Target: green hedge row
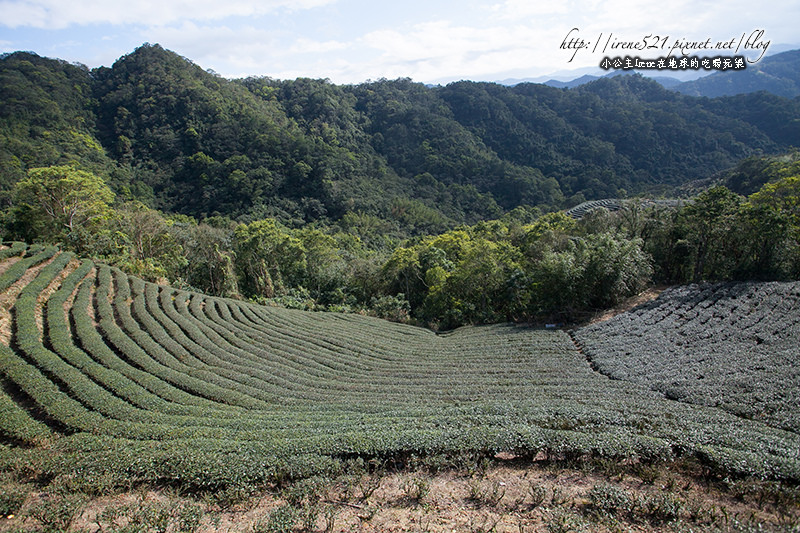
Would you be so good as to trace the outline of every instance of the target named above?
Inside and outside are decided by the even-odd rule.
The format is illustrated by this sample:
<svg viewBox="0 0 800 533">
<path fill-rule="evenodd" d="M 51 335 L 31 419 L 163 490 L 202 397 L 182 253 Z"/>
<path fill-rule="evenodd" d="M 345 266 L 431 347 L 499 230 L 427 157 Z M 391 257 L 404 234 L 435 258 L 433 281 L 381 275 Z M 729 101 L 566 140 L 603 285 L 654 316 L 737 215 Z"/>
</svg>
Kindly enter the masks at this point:
<svg viewBox="0 0 800 533">
<path fill-rule="evenodd" d="M 139 384 L 148 391 L 168 402 L 170 412 L 177 414 L 196 414 L 214 408 L 226 413 L 232 410 L 240 411 L 240 408 L 232 408 L 186 392 L 161 379 L 155 374 L 142 369 L 119 357 L 116 351 L 107 344 L 95 327 L 87 311 L 91 303 L 92 288 L 95 280 L 87 278 L 80 286 L 70 312 L 75 338 L 78 339 L 84 351 L 98 363 L 115 371 Z"/>
<path fill-rule="evenodd" d="M 25 253 L 28 247 L 26 243 L 16 241 L 11 243 L 5 248 L 0 250 L 0 261 L 15 256 L 19 256 Z"/>
<path fill-rule="evenodd" d="M 134 301 L 134 307 L 138 310 L 136 316 L 147 322 L 147 329 L 161 336 L 166 336 L 177 344 L 179 348 L 191 353 L 216 373 L 231 380 L 237 390 L 272 403 L 291 390 L 292 384 L 276 379 L 273 374 L 255 369 L 247 365 L 243 365 L 240 360 L 206 342 L 200 343 L 189 337 L 183 329 L 164 313 L 160 305 L 157 285 L 147 284 L 143 289 L 139 302 Z M 154 321 L 156 325 L 149 325 Z"/>
<path fill-rule="evenodd" d="M 131 315 L 128 303 L 117 293 L 114 298 L 114 308 L 108 301 L 111 279 L 111 270 L 107 267 L 98 268 L 96 302 L 101 331 L 106 341 L 127 359 L 140 368 L 155 375 L 186 392 L 226 405 L 253 408 L 267 408 L 268 404 L 219 385 L 217 376 L 205 369 L 190 366 L 178 360 L 159 345 L 141 328 Z M 115 310 L 119 318 L 122 329 L 115 319 Z"/>
<path fill-rule="evenodd" d="M 0 388 L 0 434 L 3 438 L 21 442 L 30 445 L 41 443 L 53 436 L 51 429 L 44 423 L 33 418 L 30 413 L 14 401 L 4 390 Z M 5 345 L 0 345 L 0 357 L 7 358 L 10 351 Z"/>
<path fill-rule="evenodd" d="M 220 365 L 228 365 L 232 369 L 255 378 L 257 386 L 265 388 L 274 395 L 276 400 L 285 401 L 289 396 L 309 399 L 313 397 L 321 398 L 316 385 L 322 374 L 314 376 L 317 381 L 307 379 L 292 370 L 285 360 L 273 356 L 269 356 L 262 345 L 251 343 L 241 343 L 245 348 L 233 344 L 200 321 L 189 318 L 177 310 L 182 307 L 186 313 L 186 293 L 176 293 L 170 289 L 149 285 L 147 289 L 148 308 L 152 310 L 154 316 L 164 323 L 168 322 L 180 330 L 182 338 L 199 346 Z"/>
<path fill-rule="evenodd" d="M 363 373 L 353 373 L 351 367 L 348 371 L 335 369 L 335 360 L 328 356 L 328 366 L 314 361 L 323 357 L 319 354 L 310 354 L 295 346 L 274 342 L 265 350 L 268 339 L 263 340 L 248 337 L 247 333 L 238 323 L 230 322 L 225 326 L 193 317 L 185 304 L 186 295 L 170 296 L 166 290 L 162 290 L 159 301 L 167 316 L 211 350 L 216 350 L 222 357 L 233 356 L 233 361 L 242 362 L 251 368 L 253 375 L 259 375 L 265 371 L 273 377 L 266 379 L 284 387 L 286 393 L 306 399 L 316 398 L 324 402 L 332 392 L 345 390 L 354 391 L 358 387 L 371 393 L 392 394 L 391 388 L 381 385 L 379 376 L 368 376 Z M 310 337 L 314 332 L 308 331 Z"/>
<path fill-rule="evenodd" d="M 712 409 L 671 402 L 643 386 L 605 379 L 591 369 L 566 334 L 511 326 L 468 328 L 442 335 L 359 317 L 280 310 L 160 288 L 101 265 L 93 277 L 86 261 L 66 277 L 46 305 L 44 339 L 35 322 L 35 309 L 42 290 L 61 272 L 71 257 L 59 254 L 22 290 L 14 308 L 14 348 L 0 348 L 0 367 L 7 385 L 33 401 L 43 411 L 38 421 L 9 395 L 0 395 L 0 417 L 8 407 L 10 423 L 0 422 L 0 435 L 31 443 L 55 430 L 66 435 L 54 441 L 57 450 L 48 469 L 66 468 L 66 458 L 78 469 L 107 469 L 132 479 L 174 483 L 204 490 L 240 483 L 258 483 L 340 467 L 340 458 L 356 456 L 404 457 L 410 454 L 513 453 L 663 460 L 691 453 L 716 468 L 740 475 L 758 475 L 800 480 L 800 436 Z M 89 317 L 93 283 L 98 327 Z M 62 308 L 77 288 L 68 323 Z"/>
<path fill-rule="evenodd" d="M 26 249 L 28 255 L 13 264 L 4 271 L 0 277 L 0 293 L 6 290 L 23 276 L 28 270 L 28 269 L 53 257 L 58 251 L 56 247 L 52 246 L 45 248 L 41 246 L 32 246 Z"/>
<path fill-rule="evenodd" d="M 84 351 L 73 343 L 64 313 L 63 305 L 78 283 L 86 276 L 93 265 L 89 262 L 84 262 L 81 266 L 66 278 L 59 289 L 47 301 L 47 328 L 50 344 L 63 361 L 80 371 L 93 381 L 123 401 L 114 412 L 98 409 L 108 416 L 125 420 L 178 425 L 206 425 L 207 416 L 176 416 L 164 417 L 162 412 L 168 410 L 168 402 L 147 390 L 135 381 L 112 369 L 99 364 Z M 196 415 L 205 415 L 199 409 Z"/>
</svg>

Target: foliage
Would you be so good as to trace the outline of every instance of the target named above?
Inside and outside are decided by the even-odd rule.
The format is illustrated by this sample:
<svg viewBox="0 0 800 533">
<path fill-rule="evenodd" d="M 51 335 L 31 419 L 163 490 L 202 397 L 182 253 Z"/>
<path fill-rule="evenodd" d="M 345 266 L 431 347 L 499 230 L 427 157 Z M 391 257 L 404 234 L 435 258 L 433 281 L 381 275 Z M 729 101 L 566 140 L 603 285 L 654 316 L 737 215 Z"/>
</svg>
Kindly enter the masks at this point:
<svg viewBox="0 0 800 533">
<path fill-rule="evenodd" d="M 196 288 L 217 296 L 242 296 L 257 301 L 298 308 L 369 312 L 398 321 L 414 320 L 437 329 L 449 329 L 466 324 L 549 319 L 574 320 L 596 310 L 609 307 L 643 290 L 650 280 L 672 282 L 741 279 L 791 279 L 800 274 L 800 223 L 797 176 L 786 176 L 744 199 L 723 186 L 715 186 L 680 206 L 634 201 L 623 202 L 615 213 L 598 207 L 577 220 L 561 212 L 547 213 L 524 225 L 513 218 L 481 222 L 434 235 L 408 240 L 393 249 L 369 250 L 360 237 L 361 232 L 375 245 L 371 219 L 350 217 L 346 226 L 315 225 L 295 229 L 268 218 L 241 225 L 221 216 L 198 223 L 188 216 L 167 216 L 134 201 L 115 206 L 99 203 L 104 218 L 70 229 L 40 212 L 37 225 L 27 226 L 27 233 L 45 241 L 57 232 L 78 251 L 91 244 L 93 257 L 151 281 L 169 281 L 183 288 Z M 20 207 L 7 219 L 12 230 L 31 218 L 32 210 Z M 44 174 L 57 176 L 65 167 L 55 167 Z M 11 268 L 9 275 L 26 267 L 22 264 Z M 62 188 L 60 196 L 77 194 Z M 88 201 L 82 212 L 94 209 Z M 28 191 L 28 180 L 18 186 Z"/>
<path fill-rule="evenodd" d="M 800 271 L 798 263 L 799 229 L 797 214 L 798 182 L 796 176 L 789 176 L 772 183 L 765 184 L 762 189 L 746 198 L 737 195 L 723 186 L 716 186 L 698 195 L 696 199 L 675 213 L 674 217 L 662 217 L 657 227 L 649 233 L 645 247 L 654 257 L 658 272 L 657 277 L 670 282 L 682 282 L 706 280 L 757 279 L 796 279 Z"/>
<path fill-rule="evenodd" d="M 365 312 L 444 329 L 486 322 L 579 318 L 636 293 L 648 283 L 741 279 L 792 279 L 800 275 L 796 155 L 753 157 L 794 145 L 797 102 L 762 94 L 709 100 L 681 96 L 637 75 L 602 79 L 570 91 L 534 84 L 513 86 L 465 82 L 430 88 L 403 78 L 339 87 L 325 80 L 223 79 L 156 45 L 144 45 L 107 68 L 92 70 L 26 53 L 5 54 L 0 60 L 0 137 L 1 195 L 10 205 L 3 216 L 8 238 L 53 243 L 146 279 L 213 294 L 313 309 Z M 738 161 L 740 165 L 719 177 L 721 183 L 678 206 L 641 201 L 596 201 L 619 212 L 593 211 L 577 221 L 556 209 L 587 200 L 650 192 L 663 195 L 693 179 L 706 178 Z"/>
<path fill-rule="evenodd" d="M 639 382 L 677 400 L 717 407 L 743 417 L 758 419 L 791 431 L 797 431 L 800 425 L 792 406 L 799 401 L 797 388 L 793 385 L 800 377 L 793 361 L 798 324 L 795 309 L 800 305 L 797 282 L 770 283 L 706 284 L 677 287 L 666 291 L 655 302 L 600 324 L 578 330 L 576 336 L 584 351 L 600 371 L 614 378 Z"/>
<path fill-rule="evenodd" d="M 577 237 L 567 241 L 563 250 L 546 252 L 542 259 L 533 268 L 535 300 L 541 309 L 551 312 L 608 308 L 620 302 L 623 298 L 634 295 L 644 289 L 652 273 L 650 258 L 642 251 L 642 239 L 628 240 L 609 233 L 600 233 L 582 237 Z"/>
<path fill-rule="evenodd" d="M 188 266 L 187 256 L 176 237 L 176 232 L 172 231 L 173 221 L 165 218 L 159 213 L 138 202 L 129 202 L 118 207 L 112 229 L 119 238 L 119 246 L 125 250 L 120 257 L 112 257 L 111 263 L 149 281 L 176 279 L 181 271 Z"/>
<path fill-rule="evenodd" d="M 410 248 L 399 247 L 384 265 L 382 272 L 388 292 L 400 292 L 407 298 L 415 317 L 448 329 L 462 324 L 514 320 L 559 314 L 572 318 L 589 309 L 607 307 L 643 289 L 652 274 L 651 260 L 643 250 L 643 240 L 605 232 L 577 235 L 581 230 L 573 220 L 561 214 L 548 214 L 531 225 L 518 227 L 495 221 L 424 238 Z"/>
<path fill-rule="evenodd" d="M 511 87 L 487 83 L 460 82 L 432 88 L 404 79 L 375 81 L 353 86 L 337 86 L 325 80 L 224 79 L 159 46 L 145 44 L 108 66 L 93 70 L 23 52 L 3 55 L 0 61 L 0 153 L 1 197 L 32 168 L 73 163 L 102 178 L 124 200 L 138 200 L 152 208 L 204 218 L 223 214 L 245 223 L 272 217 L 290 227 L 316 221 L 338 221 L 349 213 L 365 213 L 392 222 L 405 234 L 448 231 L 460 223 L 474 224 L 522 206 L 538 206 L 545 211 L 590 200 L 648 192 L 663 194 L 684 183 L 709 176 L 759 152 L 773 153 L 797 143 L 797 102 L 772 95 L 756 94 L 708 100 L 678 95 L 638 75 L 601 79 L 569 91 L 536 84 L 521 84 Z"/>
<path fill-rule="evenodd" d="M 174 238 L 179 243 L 185 252 L 185 261 L 175 281 L 180 285 L 185 284 L 206 293 L 217 296 L 234 296 L 239 294 L 238 281 L 235 269 L 235 255 L 232 249 L 233 243 L 232 231 L 223 227 L 212 226 L 208 223 L 196 223 L 192 221 L 176 221 L 169 227 Z"/>
<path fill-rule="evenodd" d="M 62 495 L 56 494 L 46 494 L 43 499 L 30 509 L 27 513 L 41 523 L 45 531 L 66 531 L 72 521 L 82 509 L 87 500 L 86 496 L 79 494 Z"/>
<path fill-rule="evenodd" d="M 278 294 L 285 294 L 287 287 L 298 285 L 306 268 L 305 250 L 300 240 L 291 236 L 272 220 L 266 219 L 247 225 L 241 225 L 236 229 L 234 250 L 237 257 L 242 289 L 247 296 L 256 296 L 270 298 Z"/>
<path fill-rule="evenodd" d="M 12 483 L 4 482 L 4 484 L 0 489 L 0 516 L 5 517 L 16 514 L 23 505 L 27 498 L 30 486 L 23 485 L 16 483 Z"/>
<path fill-rule="evenodd" d="M 723 173 L 722 184 L 738 194 L 743 195 L 751 195 L 768 183 L 775 182 L 781 179 L 800 174 L 800 151 L 794 150 L 787 153 L 775 156 L 755 156 L 744 159 L 731 169 Z"/>
<path fill-rule="evenodd" d="M 289 505 L 284 505 L 273 510 L 266 519 L 263 519 L 254 525 L 253 529 L 254 533 L 289 533 L 294 530 L 297 520 L 297 510 Z"/>
<path fill-rule="evenodd" d="M 408 322 L 410 318 L 410 307 L 409 302 L 405 299 L 405 295 L 401 293 L 394 296 L 383 296 L 379 298 L 373 298 L 370 303 L 370 307 L 375 316 L 380 318 L 397 322 Z"/>
<path fill-rule="evenodd" d="M 100 178 L 90 173 L 71 166 L 54 166 L 45 168 L 34 168 L 28 171 L 28 176 L 15 184 L 13 192 L 15 207 L 15 218 L 23 238 L 37 237 L 52 242 L 62 240 L 79 251 L 88 251 L 92 242 L 85 242 L 111 215 L 110 204 L 115 196 Z"/>
</svg>

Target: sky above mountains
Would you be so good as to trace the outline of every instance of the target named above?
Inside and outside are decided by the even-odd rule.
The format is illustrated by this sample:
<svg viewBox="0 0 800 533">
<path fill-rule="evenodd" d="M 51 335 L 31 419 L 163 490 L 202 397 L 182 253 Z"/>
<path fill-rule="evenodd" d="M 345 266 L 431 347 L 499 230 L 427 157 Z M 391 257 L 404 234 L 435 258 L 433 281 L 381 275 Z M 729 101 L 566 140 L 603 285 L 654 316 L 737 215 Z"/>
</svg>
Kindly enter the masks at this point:
<svg viewBox="0 0 800 533">
<path fill-rule="evenodd" d="M 157 43 L 224 77 L 267 76 L 285 80 L 299 77 L 328 78 L 335 83 L 359 83 L 370 79 L 407 77 L 425 83 L 442 83 L 462 79 L 493 81 L 511 78 L 528 78 L 598 66 L 604 57 L 631 55 L 649 59 L 668 55 L 737 52 L 755 61 L 765 54 L 799 44 L 800 3 L 794 0 L 712 2 L 704 0 L 645 1 L 611 0 L 557 2 L 449 0 L 389 2 L 358 0 L 159 0 L 129 0 L 125 3 L 91 0 L 0 0 L 0 52 L 24 50 L 93 67 L 107 66 L 145 42 Z"/>
</svg>

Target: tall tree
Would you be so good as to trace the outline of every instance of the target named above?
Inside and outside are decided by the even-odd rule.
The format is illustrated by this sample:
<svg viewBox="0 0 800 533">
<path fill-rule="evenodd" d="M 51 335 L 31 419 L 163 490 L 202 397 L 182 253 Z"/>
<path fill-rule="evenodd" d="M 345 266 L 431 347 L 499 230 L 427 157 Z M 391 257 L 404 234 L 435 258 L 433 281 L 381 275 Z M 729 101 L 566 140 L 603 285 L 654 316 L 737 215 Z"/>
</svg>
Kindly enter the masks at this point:
<svg viewBox="0 0 800 533">
<path fill-rule="evenodd" d="M 26 178 L 18 182 L 13 189 L 14 215 L 15 228 L 26 240 L 60 240 L 64 244 L 83 251 L 88 244 L 90 236 L 98 231 L 100 226 L 112 216 L 114 212 L 110 206 L 115 195 L 100 177 L 70 165 L 64 165 L 30 169 Z"/>
</svg>

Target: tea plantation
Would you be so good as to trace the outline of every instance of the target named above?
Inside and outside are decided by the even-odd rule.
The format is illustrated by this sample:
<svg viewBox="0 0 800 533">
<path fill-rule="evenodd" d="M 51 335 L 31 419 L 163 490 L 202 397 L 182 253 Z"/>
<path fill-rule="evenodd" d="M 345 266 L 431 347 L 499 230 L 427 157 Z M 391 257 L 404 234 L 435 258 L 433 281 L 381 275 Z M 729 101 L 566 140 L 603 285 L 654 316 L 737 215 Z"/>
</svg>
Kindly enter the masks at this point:
<svg viewBox="0 0 800 533">
<path fill-rule="evenodd" d="M 675 400 L 716 407 L 744 418 L 755 420 L 796 433 L 800 430 L 800 282 L 772 282 L 768 283 L 729 283 L 693 285 L 668 289 L 656 300 L 606 322 L 581 329 L 574 336 L 599 371 L 614 379 L 626 380 L 647 386 Z"/>
<path fill-rule="evenodd" d="M 445 334 L 357 315 L 315 313 L 261 306 L 155 285 L 52 248 L 15 243 L 0 250 L 3 340 L 0 346 L 0 469 L 24 469 L 46 480 L 67 472 L 87 480 L 112 478 L 133 483 L 159 483 L 197 491 L 272 483 L 339 471 L 352 458 L 406 461 L 410 456 L 511 453 L 529 457 L 591 457 L 642 462 L 694 457 L 711 470 L 731 476 L 755 476 L 795 483 L 800 481 L 800 436 L 798 432 L 797 315 L 798 285 L 744 286 L 731 304 L 729 287 L 680 288 L 652 304 L 602 325 L 578 330 L 575 337 L 600 371 L 595 370 L 567 332 L 511 325 L 462 328 Z M 749 318 L 726 318 L 748 299 L 760 309 Z"/>
</svg>

